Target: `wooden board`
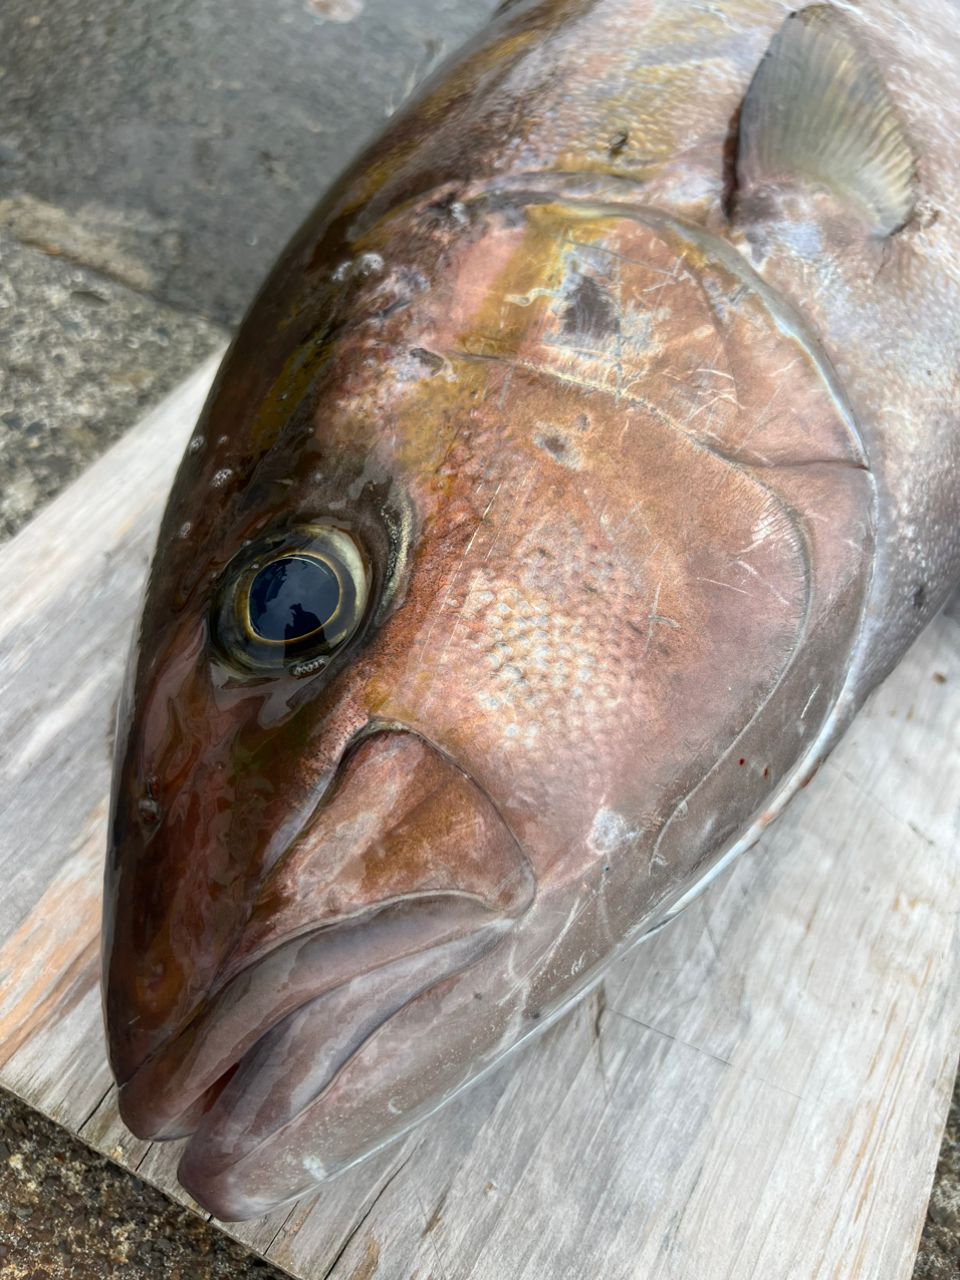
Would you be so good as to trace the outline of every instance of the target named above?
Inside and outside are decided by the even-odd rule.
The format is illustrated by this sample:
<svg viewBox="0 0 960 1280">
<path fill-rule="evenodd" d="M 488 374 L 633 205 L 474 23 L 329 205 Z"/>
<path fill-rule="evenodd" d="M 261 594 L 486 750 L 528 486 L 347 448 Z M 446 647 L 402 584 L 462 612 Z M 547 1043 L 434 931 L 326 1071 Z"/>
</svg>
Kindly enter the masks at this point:
<svg viewBox="0 0 960 1280">
<path fill-rule="evenodd" d="M 960 620 L 946 615 L 937 620 L 860 717 L 839 750 L 775 828 L 676 922 L 627 957 L 571 1016 L 401 1143 L 292 1209 L 228 1231 L 297 1276 L 457 1280 L 672 1280 L 901 1278 L 910 1276 L 960 1048 Z M 0 552 L 0 1083 L 175 1197 L 176 1146 L 137 1142 L 119 1124 L 104 1055 L 98 989 L 98 917 L 112 718 L 128 637 L 162 502 L 214 367 L 208 364 Z"/>
</svg>

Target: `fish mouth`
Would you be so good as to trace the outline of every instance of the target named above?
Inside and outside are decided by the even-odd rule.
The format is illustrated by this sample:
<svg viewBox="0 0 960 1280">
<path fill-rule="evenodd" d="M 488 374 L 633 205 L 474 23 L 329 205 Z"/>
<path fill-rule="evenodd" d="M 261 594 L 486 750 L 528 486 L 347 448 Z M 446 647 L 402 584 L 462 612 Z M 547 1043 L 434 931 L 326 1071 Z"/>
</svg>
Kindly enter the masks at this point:
<svg viewBox="0 0 960 1280">
<path fill-rule="evenodd" d="M 180 1165 L 180 1181 L 197 1201 L 224 1219 L 249 1215 L 251 1209 L 226 1191 L 232 1174 L 321 1097 L 343 1067 L 395 1014 L 437 984 L 455 978 L 498 944 L 513 924 L 468 894 L 452 893 L 385 904 L 351 920 L 328 925 L 285 942 L 232 978 L 177 1036 L 152 1054 L 119 1090 L 120 1113 L 126 1124 L 139 1137 L 162 1139 L 191 1137 Z"/>
<path fill-rule="evenodd" d="M 376 1037 L 401 1010 L 413 1013 L 438 992 L 446 992 L 507 935 L 534 900 L 536 881 L 531 865 L 499 810 L 480 785 L 440 749 L 416 734 L 392 729 L 364 736 L 342 760 L 328 797 L 260 888 L 244 926 L 201 1002 L 140 1062 L 119 1089 L 120 1116 L 137 1136 L 154 1139 L 189 1138 L 179 1170 L 180 1181 L 201 1204 L 223 1219 L 256 1216 L 366 1154 L 403 1126 L 388 1104 L 367 1107 L 346 1152 L 318 1151 L 313 1177 L 280 1179 L 289 1194 L 259 1187 L 258 1158 L 283 1152 L 290 1126 L 324 1110 L 324 1097 L 348 1064 L 373 1058 L 367 1083 L 375 1094 L 383 1074 L 376 1065 Z M 423 1044 L 424 1065 L 437 1045 L 431 1036 Z"/>
</svg>

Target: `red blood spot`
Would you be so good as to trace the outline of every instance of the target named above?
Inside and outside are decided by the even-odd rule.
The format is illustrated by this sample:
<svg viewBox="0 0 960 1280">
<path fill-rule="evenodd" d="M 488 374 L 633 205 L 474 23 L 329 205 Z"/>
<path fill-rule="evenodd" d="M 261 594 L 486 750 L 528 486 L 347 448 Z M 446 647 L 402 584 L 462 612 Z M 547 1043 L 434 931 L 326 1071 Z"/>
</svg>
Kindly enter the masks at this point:
<svg viewBox="0 0 960 1280">
<path fill-rule="evenodd" d="M 745 765 L 746 763 L 746 759 L 744 758 L 740 758 L 739 763 L 741 767 Z"/>
</svg>

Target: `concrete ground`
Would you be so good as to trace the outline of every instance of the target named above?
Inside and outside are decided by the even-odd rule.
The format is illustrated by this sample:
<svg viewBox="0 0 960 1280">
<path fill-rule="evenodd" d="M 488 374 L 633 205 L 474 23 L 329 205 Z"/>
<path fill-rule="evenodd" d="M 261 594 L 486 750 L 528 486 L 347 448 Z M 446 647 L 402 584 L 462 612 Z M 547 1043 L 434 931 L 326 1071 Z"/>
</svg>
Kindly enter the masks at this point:
<svg viewBox="0 0 960 1280">
<path fill-rule="evenodd" d="M 0 536 L 8 536 L 200 361 L 234 325 L 268 264 L 329 180 L 431 64 L 485 20 L 497 0 L 109 0 L 4 0 L 0 9 Z M 0 1094 L 0 1277 L 12 1280 L 181 1277 L 191 1280 L 280 1275 L 134 1177 L 112 1166 L 10 1097 Z M 914 1280 L 960 1279 L 960 1105 L 955 1097 Z"/>
</svg>

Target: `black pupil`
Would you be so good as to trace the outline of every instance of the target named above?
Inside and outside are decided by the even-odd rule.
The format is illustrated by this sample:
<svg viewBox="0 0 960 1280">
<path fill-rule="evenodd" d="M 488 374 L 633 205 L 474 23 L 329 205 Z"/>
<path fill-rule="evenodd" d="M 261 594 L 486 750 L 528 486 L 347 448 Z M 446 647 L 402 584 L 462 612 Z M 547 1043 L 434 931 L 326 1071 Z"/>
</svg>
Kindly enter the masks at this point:
<svg viewBox="0 0 960 1280">
<path fill-rule="evenodd" d="M 340 599 L 340 587 L 335 573 L 321 561 L 305 556 L 290 555 L 276 560 L 261 568 L 252 581 L 249 592 L 249 613 L 252 630 L 262 639 L 275 642 L 295 641 L 321 629 L 335 613 Z"/>
</svg>

